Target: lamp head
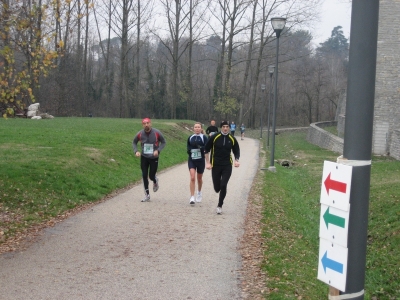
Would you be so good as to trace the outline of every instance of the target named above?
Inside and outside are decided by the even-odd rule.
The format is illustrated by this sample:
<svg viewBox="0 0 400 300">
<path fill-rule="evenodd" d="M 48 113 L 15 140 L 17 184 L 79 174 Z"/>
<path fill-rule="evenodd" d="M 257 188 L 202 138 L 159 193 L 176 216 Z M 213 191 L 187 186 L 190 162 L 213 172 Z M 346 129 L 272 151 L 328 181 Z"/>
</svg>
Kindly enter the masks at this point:
<svg viewBox="0 0 400 300">
<path fill-rule="evenodd" d="M 277 38 L 281 37 L 280 36 L 281 31 L 284 29 L 286 22 L 286 18 L 280 17 L 274 17 L 276 18 L 271 18 L 271 20 L 272 26 L 276 34 Z"/>
<path fill-rule="evenodd" d="M 272 76 L 275 70 L 275 65 L 269 65 L 268 67 L 268 71 L 271 76 Z"/>
</svg>

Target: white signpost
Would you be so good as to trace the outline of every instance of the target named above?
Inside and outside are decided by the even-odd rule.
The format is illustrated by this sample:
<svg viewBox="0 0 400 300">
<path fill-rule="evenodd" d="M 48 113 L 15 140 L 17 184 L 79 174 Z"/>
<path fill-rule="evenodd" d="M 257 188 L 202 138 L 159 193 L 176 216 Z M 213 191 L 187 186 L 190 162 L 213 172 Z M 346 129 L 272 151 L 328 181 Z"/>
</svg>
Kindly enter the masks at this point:
<svg viewBox="0 0 400 300">
<path fill-rule="evenodd" d="M 350 193 L 352 173 L 352 167 L 346 165 L 325 161 L 324 166 L 322 179 L 320 203 L 321 203 L 320 224 L 320 242 L 318 272 L 318 279 L 341 291 L 345 291 L 346 285 L 348 251 L 347 246 L 349 217 L 350 209 Z"/>
<path fill-rule="evenodd" d="M 320 202 L 326 205 L 345 211 L 349 211 L 350 191 L 351 186 L 352 170 L 352 166 L 350 166 L 339 164 L 333 162 L 325 161 L 323 171 L 321 191 Z"/>
<path fill-rule="evenodd" d="M 319 237 L 347 248 L 348 229 L 349 217 L 349 211 L 344 211 L 322 204 L 321 204 L 320 227 L 319 233 Z"/>
<path fill-rule="evenodd" d="M 320 238 L 319 260 L 318 273 L 318 279 L 341 291 L 345 291 L 346 285 L 347 269 L 348 249 Z"/>
</svg>

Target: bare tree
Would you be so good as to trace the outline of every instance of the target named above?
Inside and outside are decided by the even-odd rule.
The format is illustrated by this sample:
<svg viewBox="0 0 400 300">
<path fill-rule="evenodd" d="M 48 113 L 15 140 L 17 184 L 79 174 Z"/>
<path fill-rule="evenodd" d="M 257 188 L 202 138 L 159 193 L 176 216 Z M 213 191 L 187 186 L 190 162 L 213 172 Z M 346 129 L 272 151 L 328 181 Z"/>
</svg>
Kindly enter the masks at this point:
<svg viewBox="0 0 400 300">
<path fill-rule="evenodd" d="M 142 29 L 147 25 L 153 14 L 154 1 L 145 1 L 143 6 L 141 5 L 141 1 L 137 0 L 136 6 L 133 10 L 133 14 L 135 15 L 136 23 L 136 45 L 135 58 L 134 56 L 136 74 L 135 83 L 135 96 L 132 104 L 136 111 L 136 116 L 140 116 L 142 114 L 141 109 L 142 106 L 140 102 L 140 96 L 141 68 L 141 58 L 142 38 Z"/>
<path fill-rule="evenodd" d="M 179 0 L 172 1 L 170 0 L 161 1 L 167 19 L 169 39 L 163 39 L 160 35 L 159 37 L 161 42 L 168 51 L 170 55 L 171 69 L 171 78 L 170 82 L 171 90 L 171 102 L 170 117 L 175 120 L 177 116 L 177 103 L 180 97 L 178 83 L 179 62 L 180 58 L 188 47 L 188 44 L 184 45 L 181 44 L 182 38 L 188 27 L 188 21 L 190 13 L 190 5 L 188 8 L 188 2 Z M 170 40 L 172 45 L 168 44 Z"/>
<path fill-rule="evenodd" d="M 249 72 L 251 64 L 253 54 L 254 36 L 254 30 L 256 19 L 256 13 L 258 4 L 258 0 L 254 0 L 253 2 L 252 0 L 253 9 L 250 28 L 250 34 L 248 46 L 247 56 L 244 74 L 241 92 L 240 96 L 238 97 L 239 107 L 239 124 L 242 124 L 243 118 L 243 104 L 248 94 L 248 82 Z"/>
</svg>

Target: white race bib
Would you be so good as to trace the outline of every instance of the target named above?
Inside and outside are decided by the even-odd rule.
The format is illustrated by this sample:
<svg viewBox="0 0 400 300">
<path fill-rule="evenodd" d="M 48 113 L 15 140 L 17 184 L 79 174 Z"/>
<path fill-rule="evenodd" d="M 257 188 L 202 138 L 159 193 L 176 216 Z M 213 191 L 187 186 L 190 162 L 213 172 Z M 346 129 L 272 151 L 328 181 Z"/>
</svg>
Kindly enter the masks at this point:
<svg viewBox="0 0 400 300">
<path fill-rule="evenodd" d="M 193 160 L 200 159 L 202 158 L 200 149 L 191 149 L 191 157 Z"/>
<path fill-rule="evenodd" d="M 144 154 L 149 154 L 153 155 L 154 151 L 153 144 L 147 144 L 145 143 L 143 147 L 143 150 Z"/>
</svg>

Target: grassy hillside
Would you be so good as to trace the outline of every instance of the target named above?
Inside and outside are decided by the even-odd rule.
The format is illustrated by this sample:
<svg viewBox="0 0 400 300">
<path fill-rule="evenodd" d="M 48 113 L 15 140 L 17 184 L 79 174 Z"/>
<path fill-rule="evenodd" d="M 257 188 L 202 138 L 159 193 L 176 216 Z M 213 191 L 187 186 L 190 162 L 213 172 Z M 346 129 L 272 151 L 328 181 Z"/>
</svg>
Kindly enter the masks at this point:
<svg viewBox="0 0 400 300">
<path fill-rule="evenodd" d="M 20 231 L 54 217 L 80 205 L 96 201 L 115 190 L 129 186 L 141 179 L 140 160 L 134 156 L 132 148 L 133 137 L 142 127 L 140 120 L 130 119 L 72 118 L 56 118 L 51 120 L 8 119 L 0 119 L 1 132 L 0 145 L 0 242 Z M 167 146 L 161 154 L 159 169 L 161 170 L 187 160 L 186 147 L 187 132 L 172 122 L 155 120 L 152 126 L 161 130 L 167 139 Z"/>
</svg>

